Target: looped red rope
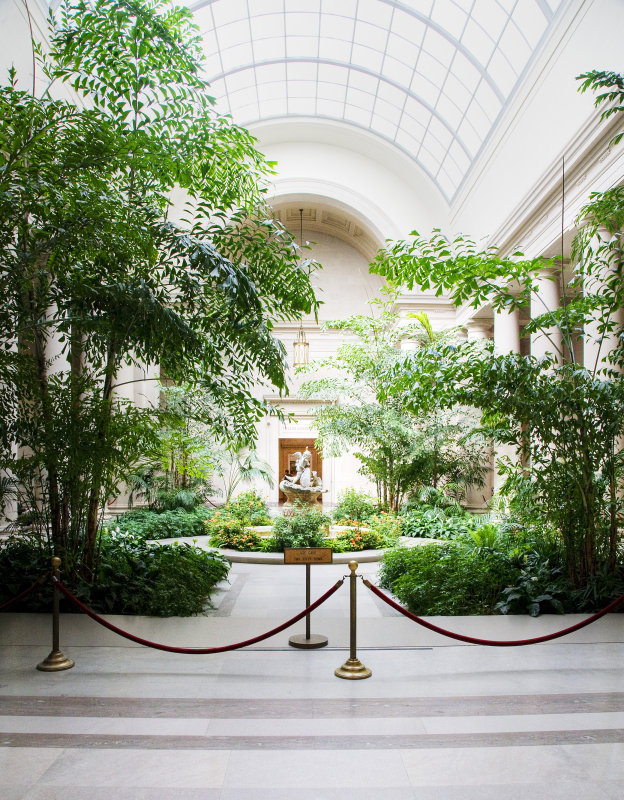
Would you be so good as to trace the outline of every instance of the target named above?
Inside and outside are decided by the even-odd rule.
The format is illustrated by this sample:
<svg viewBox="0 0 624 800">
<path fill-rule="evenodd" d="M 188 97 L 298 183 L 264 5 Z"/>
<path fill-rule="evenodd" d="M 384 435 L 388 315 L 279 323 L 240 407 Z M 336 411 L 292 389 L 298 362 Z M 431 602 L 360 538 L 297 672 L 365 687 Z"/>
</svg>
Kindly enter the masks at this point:
<svg viewBox="0 0 624 800">
<path fill-rule="evenodd" d="M 29 595 L 48 578 L 48 574 L 40 577 L 29 587 L 14 597 L 0 605 L 0 613 L 23 599 Z"/>
<path fill-rule="evenodd" d="M 262 641 L 290 627 L 318 607 L 337 591 L 343 583 L 344 578 L 340 580 L 325 593 L 304 610 L 284 623 L 265 633 L 239 643 L 217 647 L 207 648 L 185 648 L 166 645 L 150 641 L 125 631 L 112 624 L 87 607 L 77 598 L 57 579 L 52 578 L 58 587 L 76 607 L 100 624 L 117 634 L 136 643 L 158 650 L 183 654 L 214 654 L 239 649 Z"/>
<path fill-rule="evenodd" d="M 464 635 L 447 630 L 425 620 L 410 612 L 394 601 L 364 578 L 363 583 L 375 594 L 395 610 L 426 628 L 447 637 L 473 644 L 504 647 L 520 646 L 544 642 L 561 637 L 587 626 L 616 608 L 624 601 L 624 594 L 618 597 L 603 609 L 585 620 L 568 627 L 563 630 L 537 637 L 521 640 L 496 640 L 482 639 Z"/>
</svg>

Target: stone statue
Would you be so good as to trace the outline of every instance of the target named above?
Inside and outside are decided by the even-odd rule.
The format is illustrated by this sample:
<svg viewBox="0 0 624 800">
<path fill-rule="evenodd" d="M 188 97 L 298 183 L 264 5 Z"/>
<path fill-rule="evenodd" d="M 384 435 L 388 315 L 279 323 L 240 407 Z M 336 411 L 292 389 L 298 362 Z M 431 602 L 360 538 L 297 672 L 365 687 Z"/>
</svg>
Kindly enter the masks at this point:
<svg viewBox="0 0 624 800">
<path fill-rule="evenodd" d="M 323 489 L 322 481 L 318 476 L 316 471 L 311 471 L 311 453 L 307 447 L 303 453 L 298 451 L 294 454 L 296 458 L 296 476 L 284 475 L 279 487 L 287 498 L 284 508 L 284 515 L 288 516 L 293 514 L 295 499 L 312 507 L 317 504 L 319 495 L 328 490 Z"/>
</svg>

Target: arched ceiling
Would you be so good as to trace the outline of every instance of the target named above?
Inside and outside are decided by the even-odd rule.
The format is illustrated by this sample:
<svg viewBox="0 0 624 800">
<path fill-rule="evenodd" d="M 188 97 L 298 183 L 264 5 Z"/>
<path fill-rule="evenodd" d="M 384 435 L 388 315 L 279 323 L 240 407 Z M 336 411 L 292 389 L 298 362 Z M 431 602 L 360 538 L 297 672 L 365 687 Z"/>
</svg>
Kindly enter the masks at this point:
<svg viewBox="0 0 624 800">
<path fill-rule="evenodd" d="M 421 166 L 450 202 L 466 176 L 536 52 L 545 39 L 564 0 L 186 0 L 202 33 L 207 61 L 207 74 L 222 111 L 230 112 L 238 123 L 248 125 L 264 120 L 303 117 L 337 120 L 368 130 L 404 151 Z"/>
</svg>

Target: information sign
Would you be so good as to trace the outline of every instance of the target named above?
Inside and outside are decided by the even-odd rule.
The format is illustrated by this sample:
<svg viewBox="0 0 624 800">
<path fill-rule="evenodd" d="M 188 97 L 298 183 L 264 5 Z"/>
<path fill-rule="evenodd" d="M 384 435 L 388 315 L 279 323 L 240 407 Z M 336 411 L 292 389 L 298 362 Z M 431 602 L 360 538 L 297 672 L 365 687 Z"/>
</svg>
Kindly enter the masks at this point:
<svg viewBox="0 0 624 800">
<path fill-rule="evenodd" d="M 322 547 L 316 548 L 285 548 L 284 553 L 284 564 L 329 564 L 333 563 L 333 553 L 332 548 Z"/>
</svg>

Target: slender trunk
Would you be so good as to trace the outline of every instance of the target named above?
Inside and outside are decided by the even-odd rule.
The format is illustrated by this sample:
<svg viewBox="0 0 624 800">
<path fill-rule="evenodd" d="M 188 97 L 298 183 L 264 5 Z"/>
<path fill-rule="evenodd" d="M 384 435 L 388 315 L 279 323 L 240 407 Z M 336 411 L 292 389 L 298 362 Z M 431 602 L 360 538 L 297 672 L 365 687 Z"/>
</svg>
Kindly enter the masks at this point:
<svg viewBox="0 0 624 800">
<path fill-rule="evenodd" d="M 91 477 L 87 513 L 86 535 L 81 567 L 84 577 L 92 577 L 96 547 L 101 496 L 104 473 L 104 458 L 95 461 Z M 116 359 L 118 350 L 115 340 L 111 340 L 108 347 L 101 407 L 98 420 L 98 439 L 101 444 L 105 443 L 108 435 L 113 404 L 112 400 L 114 381 L 116 370 Z"/>
</svg>

